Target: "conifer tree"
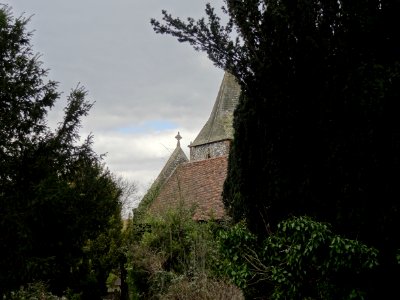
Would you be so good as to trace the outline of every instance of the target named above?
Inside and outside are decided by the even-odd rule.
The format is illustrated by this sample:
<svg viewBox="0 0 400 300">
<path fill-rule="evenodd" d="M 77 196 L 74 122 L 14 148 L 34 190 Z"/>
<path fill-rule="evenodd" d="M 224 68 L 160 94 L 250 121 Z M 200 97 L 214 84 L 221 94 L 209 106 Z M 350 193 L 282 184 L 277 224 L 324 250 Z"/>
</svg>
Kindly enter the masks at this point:
<svg viewBox="0 0 400 300">
<path fill-rule="evenodd" d="M 163 11 L 163 22 L 152 20 L 155 31 L 176 36 L 180 42 L 188 42 L 197 50 L 206 52 L 215 65 L 229 71 L 238 78 L 243 91 L 234 119 L 235 137 L 229 161 L 228 177 L 224 189 L 225 206 L 236 221 L 245 218 L 252 231 L 263 237 L 282 220 L 292 215 L 310 215 L 321 221 L 330 221 L 338 233 L 364 242 L 379 249 L 381 266 L 375 275 L 365 280 L 374 297 L 394 286 L 394 279 L 400 273 L 395 254 L 400 247 L 400 238 L 396 232 L 400 225 L 400 191 L 397 186 L 400 181 L 400 118 L 396 115 L 399 110 L 400 74 L 400 27 L 396 24 L 400 9 L 399 1 L 371 1 L 249 0 L 243 1 L 225 0 L 228 23 L 224 27 L 211 5 L 206 6 L 207 19 L 182 21 Z"/>
<path fill-rule="evenodd" d="M 110 230 L 111 219 L 119 221 L 120 205 L 119 198 L 121 191 L 113 177 L 103 165 L 100 156 L 93 151 L 91 135 L 81 144 L 79 132 L 82 117 L 86 116 L 92 105 L 86 99 L 87 93 L 84 88 L 78 86 L 69 96 L 64 118 L 54 131 L 47 126 L 47 113 L 58 98 L 57 85 L 54 81 L 46 81 L 47 70 L 43 68 L 38 55 L 33 52 L 30 44 L 31 34 L 26 31 L 27 19 L 23 17 L 14 18 L 9 7 L 1 5 L 0 10 L 0 254 L 0 299 L 9 292 L 29 283 L 40 281 L 49 284 L 51 290 L 59 294 L 70 288 L 76 291 L 81 291 L 85 280 L 92 283 L 96 281 L 95 275 L 98 270 L 88 269 L 84 262 L 90 260 L 94 261 L 92 256 L 84 260 L 84 246 Z M 100 292 L 105 283 L 90 287 Z"/>
</svg>

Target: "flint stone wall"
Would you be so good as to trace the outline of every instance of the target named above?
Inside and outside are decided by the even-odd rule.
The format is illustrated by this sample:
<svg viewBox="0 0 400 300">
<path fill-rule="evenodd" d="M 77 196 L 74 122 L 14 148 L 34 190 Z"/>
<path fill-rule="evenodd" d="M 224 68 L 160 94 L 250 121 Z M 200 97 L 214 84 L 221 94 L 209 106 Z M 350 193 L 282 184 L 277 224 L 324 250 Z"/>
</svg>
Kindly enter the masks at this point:
<svg viewBox="0 0 400 300">
<path fill-rule="evenodd" d="M 195 146 L 190 148 L 190 161 L 196 161 L 213 158 L 227 155 L 229 154 L 230 144 L 231 143 L 228 139 L 223 141 L 215 142 L 212 143 Z"/>
</svg>

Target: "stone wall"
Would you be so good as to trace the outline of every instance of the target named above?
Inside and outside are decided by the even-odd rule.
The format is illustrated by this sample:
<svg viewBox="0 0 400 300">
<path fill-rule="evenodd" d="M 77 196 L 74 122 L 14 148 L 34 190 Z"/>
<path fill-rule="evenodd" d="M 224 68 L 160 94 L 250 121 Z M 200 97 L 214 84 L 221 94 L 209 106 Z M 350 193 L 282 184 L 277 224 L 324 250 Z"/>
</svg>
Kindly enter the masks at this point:
<svg viewBox="0 0 400 300">
<path fill-rule="evenodd" d="M 228 155 L 229 153 L 231 140 L 226 140 L 222 141 L 190 147 L 190 161 L 197 161 L 212 158 Z"/>
</svg>

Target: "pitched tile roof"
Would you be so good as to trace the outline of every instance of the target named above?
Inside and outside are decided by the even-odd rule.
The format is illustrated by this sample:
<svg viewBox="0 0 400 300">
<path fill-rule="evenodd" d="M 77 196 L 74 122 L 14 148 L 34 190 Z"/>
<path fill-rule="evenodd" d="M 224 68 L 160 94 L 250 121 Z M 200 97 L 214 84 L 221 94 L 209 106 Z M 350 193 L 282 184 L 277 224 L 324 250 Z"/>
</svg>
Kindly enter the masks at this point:
<svg viewBox="0 0 400 300">
<path fill-rule="evenodd" d="M 180 145 L 179 140 L 174 151 L 171 155 L 167 162 L 156 179 L 154 184 L 158 185 L 162 185 L 171 175 L 177 166 L 181 164 L 189 161 L 186 155 L 181 148 Z"/>
<path fill-rule="evenodd" d="M 224 182 L 227 175 L 227 167 L 228 159 L 226 155 L 220 157 L 198 161 L 184 163 L 178 166 L 175 171 L 166 181 L 161 189 L 159 194 L 150 207 L 151 213 L 160 213 L 182 202 L 186 207 L 190 207 L 194 206 L 194 220 L 222 219 L 225 215 L 222 199 L 222 191 Z"/>
</svg>

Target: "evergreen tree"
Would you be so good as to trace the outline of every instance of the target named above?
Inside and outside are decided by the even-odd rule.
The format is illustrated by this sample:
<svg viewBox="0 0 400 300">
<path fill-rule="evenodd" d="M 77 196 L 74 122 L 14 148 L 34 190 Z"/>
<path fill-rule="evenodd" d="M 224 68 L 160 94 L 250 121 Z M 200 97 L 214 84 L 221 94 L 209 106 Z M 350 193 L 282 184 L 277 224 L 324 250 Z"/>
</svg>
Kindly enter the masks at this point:
<svg viewBox="0 0 400 300">
<path fill-rule="evenodd" d="M 379 249 L 381 267 L 375 276 L 368 277 L 365 282 L 374 298 L 393 287 L 399 269 L 395 257 L 400 245 L 400 238 L 396 231 L 400 226 L 400 190 L 396 187 L 400 179 L 400 118 L 396 115 L 399 110 L 400 74 L 400 29 L 396 21 L 400 12 L 399 1 L 301 0 L 248 0 L 244 1 L 226 0 L 227 26 L 222 26 L 219 18 L 209 4 L 206 8 L 207 19 L 183 21 L 163 12 L 164 24 L 152 19 L 155 32 L 171 34 L 183 42 L 189 42 L 196 50 L 205 51 L 216 65 L 234 74 L 242 85 L 242 95 L 234 119 L 235 137 L 229 161 L 228 177 L 224 188 L 224 203 L 235 220 L 246 219 L 252 231 L 263 237 L 270 229 L 274 230 L 278 222 L 291 215 L 310 215 L 321 221 L 329 221 L 340 234 L 360 240 Z"/>
<path fill-rule="evenodd" d="M 81 118 L 87 114 L 92 105 L 85 99 L 87 92 L 81 87 L 77 87 L 69 96 L 64 118 L 55 131 L 51 130 L 46 123 L 47 113 L 59 96 L 56 90 L 57 84 L 53 81 L 46 81 L 47 70 L 42 67 L 39 56 L 34 54 L 30 45 L 31 34 L 26 32 L 26 25 L 29 20 L 22 17 L 14 19 L 8 6 L 0 6 L 0 254 L 0 297 L 25 284 L 37 281 L 45 281 L 53 292 L 62 293 L 68 288 L 78 291 L 82 288 L 82 281 L 87 280 L 94 282 L 93 274 L 96 270 L 90 269 L 85 273 L 85 247 L 91 241 L 110 230 L 120 218 L 120 190 L 113 177 L 102 164 L 101 159 L 92 149 L 92 139 L 90 135 L 81 145 L 79 133 Z M 101 282 L 95 287 L 100 290 Z"/>
</svg>

